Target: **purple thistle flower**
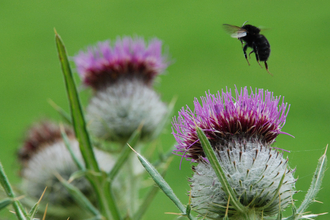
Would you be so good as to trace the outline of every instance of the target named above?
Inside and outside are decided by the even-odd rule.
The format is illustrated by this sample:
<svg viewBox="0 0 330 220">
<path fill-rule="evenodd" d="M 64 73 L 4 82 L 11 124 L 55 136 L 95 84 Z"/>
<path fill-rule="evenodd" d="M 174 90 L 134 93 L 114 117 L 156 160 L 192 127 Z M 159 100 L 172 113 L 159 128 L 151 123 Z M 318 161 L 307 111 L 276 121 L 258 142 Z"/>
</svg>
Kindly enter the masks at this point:
<svg viewBox="0 0 330 220">
<path fill-rule="evenodd" d="M 179 114 L 178 118 L 174 118 L 172 125 L 172 133 L 178 143 L 175 153 L 194 161 L 198 160 L 205 156 L 197 136 L 196 130 L 196 126 L 202 128 L 213 147 L 218 143 L 225 143 L 236 140 L 243 141 L 253 140 L 261 143 L 265 145 L 271 145 L 279 134 L 288 134 L 281 131 L 285 123 L 290 106 L 284 103 L 284 96 L 281 103 L 281 97 L 274 97 L 272 93 L 261 89 L 253 91 L 251 87 L 251 93 L 249 96 L 247 86 L 239 92 L 237 88 L 235 90 L 235 97 L 233 97 L 230 90 L 220 92 L 215 95 L 206 92 L 206 97 L 201 97 L 202 105 L 195 97 L 194 104 L 195 109 L 193 112 L 187 105 L 186 109 L 182 108 Z"/>
<path fill-rule="evenodd" d="M 167 106 L 160 100 L 160 96 L 154 91 L 152 87 L 154 79 L 157 75 L 164 71 L 167 66 L 166 57 L 162 55 L 162 44 L 160 40 L 156 39 L 151 40 L 148 45 L 142 38 L 122 37 L 124 38 L 118 38 L 112 47 L 109 41 L 101 42 L 95 47 L 88 48 L 87 52 L 80 51 L 74 58 L 78 73 L 82 79 L 84 84 L 93 88 L 94 92 L 89 104 L 86 109 L 86 118 L 89 125 L 89 129 L 93 135 L 104 140 L 121 142 L 126 143 L 128 139 L 139 126 L 143 125 L 141 132 L 142 139 L 147 139 L 153 137 L 159 124 L 165 117 L 167 110 Z"/>
<path fill-rule="evenodd" d="M 219 92 L 215 95 L 206 92 L 206 97 L 201 97 L 201 103 L 195 98 L 193 112 L 189 107 L 181 109 L 178 118 L 174 118 L 172 125 L 172 132 L 178 144 L 174 153 L 198 163 L 193 168 L 194 174 L 189 180 L 191 188 L 190 192 L 192 209 L 205 219 L 222 219 L 226 216 L 232 219 L 261 219 L 265 217 L 272 217 L 292 203 L 292 197 L 295 193 L 294 189 L 296 180 L 293 175 L 294 171 L 288 165 L 288 159 L 283 158 L 283 154 L 270 147 L 280 133 L 287 134 L 281 131 L 285 123 L 289 108 L 288 104 L 280 97 L 274 97 L 271 92 L 256 89 L 249 94 L 247 87 L 240 90 L 236 88 L 234 97 L 229 90 Z M 202 129 L 210 142 L 228 185 L 234 193 L 235 199 L 244 209 L 238 208 L 230 202 L 232 198 L 228 198 L 228 188 L 223 186 L 223 178 L 218 176 L 210 162 L 205 156 L 203 149 L 196 132 L 197 127 Z"/>
<path fill-rule="evenodd" d="M 161 50 L 162 45 L 161 41 L 155 38 L 150 41 L 147 46 L 142 38 L 137 38 L 133 39 L 130 37 L 123 37 L 122 39 L 118 38 L 113 47 L 110 45 L 110 41 L 100 42 L 97 46 L 88 48 L 87 52 L 81 51 L 73 59 L 76 64 L 77 70 L 85 85 L 90 86 L 95 89 L 96 89 L 115 82 L 119 79 L 128 77 L 133 78 L 135 77 L 142 80 L 148 86 L 152 85 L 153 79 L 159 74 L 165 70 L 168 65 L 166 61 L 166 57 L 162 55 Z"/>
</svg>

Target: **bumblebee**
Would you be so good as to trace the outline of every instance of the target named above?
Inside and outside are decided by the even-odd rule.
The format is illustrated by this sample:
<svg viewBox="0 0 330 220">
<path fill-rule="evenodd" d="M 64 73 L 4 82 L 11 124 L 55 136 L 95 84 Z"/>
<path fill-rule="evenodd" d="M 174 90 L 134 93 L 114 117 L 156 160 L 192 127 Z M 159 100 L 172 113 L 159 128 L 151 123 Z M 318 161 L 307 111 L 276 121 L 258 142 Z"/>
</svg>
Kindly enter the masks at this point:
<svg viewBox="0 0 330 220">
<path fill-rule="evenodd" d="M 249 58 L 252 53 L 255 53 L 256 59 L 259 65 L 261 66 L 260 61 L 264 62 L 267 72 L 272 75 L 269 71 L 267 61 L 270 55 L 271 50 L 270 49 L 270 45 L 268 41 L 264 35 L 260 34 L 260 29 L 252 25 L 246 24 L 245 25 L 246 21 L 242 27 L 227 24 L 223 24 L 225 30 L 230 34 L 231 34 L 231 37 L 239 39 L 241 41 L 245 58 L 247 61 L 250 66 L 250 64 L 246 52 L 248 47 L 252 48 L 252 50 L 249 54 Z"/>
</svg>

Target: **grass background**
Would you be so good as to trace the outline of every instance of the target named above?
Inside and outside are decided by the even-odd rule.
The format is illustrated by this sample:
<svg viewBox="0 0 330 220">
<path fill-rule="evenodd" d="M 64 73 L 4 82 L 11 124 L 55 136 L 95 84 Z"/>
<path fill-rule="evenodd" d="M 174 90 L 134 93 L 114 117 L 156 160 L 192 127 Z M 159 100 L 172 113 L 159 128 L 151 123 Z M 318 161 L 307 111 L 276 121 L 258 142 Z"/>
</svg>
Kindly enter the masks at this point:
<svg viewBox="0 0 330 220">
<path fill-rule="evenodd" d="M 193 98 L 202 96 L 208 89 L 213 93 L 221 89 L 248 86 L 268 89 L 276 95 L 282 95 L 291 106 L 287 122 L 283 130 L 295 136 L 295 138 L 283 135 L 279 136 L 274 146 L 289 150 L 290 165 L 297 168 L 296 175 L 299 179 L 295 187 L 300 191 L 294 198 L 301 202 L 309 186 L 317 161 L 330 141 L 330 108 L 329 39 L 330 3 L 324 0 L 314 1 L 227 1 L 219 0 L 199 1 L 175 0 L 107 1 L 100 0 L 92 1 L 66 1 L 62 0 L 52 1 L 32 0 L 30 1 L 0 1 L 0 8 L 0 122 L 0 159 L 12 183 L 19 183 L 18 167 L 15 157 L 15 153 L 21 142 L 25 129 L 34 121 L 43 117 L 59 118 L 57 114 L 46 101 L 50 98 L 68 111 L 68 104 L 54 41 L 54 26 L 65 42 L 69 55 L 73 56 L 81 49 L 96 42 L 125 35 L 138 35 L 150 40 L 153 36 L 161 39 L 175 62 L 168 69 L 167 73 L 160 77 L 161 82 L 156 88 L 162 95 L 163 100 L 169 102 L 174 95 L 179 96 L 174 113 L 187 104 L 192 107 Z M 258 65 L 252 56 L 250 67 L 245 61 L 239 41 L 230 38 L 221 27 L 223 23 L 227 23 L 240 26 L 247 19 L 250 24 L 270 28 L 265 33 L 271 45 L 272 51 L 268 64 L 273 77 Z M 189 162 L 183 162 L 179 171 L 180 157 L 176 157 L 167 174 L 167 179 L 180 199 L 186 203 L 189 187 L 187 179 L 192 173 Z M 177 208 L 160 192 L 144 219 L 174 219 L 163 212 L 178 212 Z M 330 177 L 327 171 L 322 189 L 317 199 L 324 204 L 314 204 L 308 209 L 315 213 L 330 211 Z M 169 124 L 161 139 L 163 147 L 168 147 L 174 143 Z M 8 210 L 0 212 L 0 220 L 8 215 Z M 85 103 L 89 96 L 86 91 L 83 95 Z M 328 215 L 317 219 L 329 219 Z"/>
</svg>

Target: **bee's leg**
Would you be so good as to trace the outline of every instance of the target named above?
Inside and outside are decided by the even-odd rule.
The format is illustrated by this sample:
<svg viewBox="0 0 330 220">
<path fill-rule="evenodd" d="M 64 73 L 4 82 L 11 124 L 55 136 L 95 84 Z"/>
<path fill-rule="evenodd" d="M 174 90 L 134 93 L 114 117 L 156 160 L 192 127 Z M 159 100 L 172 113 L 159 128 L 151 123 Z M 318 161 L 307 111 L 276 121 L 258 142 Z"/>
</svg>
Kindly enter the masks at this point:
<svg viewBox="0 0 330 220">
<path fill-rule="evenodd" d="M 255 53 L 256 59 L 258 63 L 260 66 L 261 67 L 262 67 L 259 61 L 259 57 L 258 50 L 256 45 L 253 46 L 253 50 Z"/>
<path fill-rule="evenodd" d="M 242 39 L 238 38 L 240 41 L 243 49 L 244 44 Z"/>
<path fill-rule="evenodd" d="M 247 57 L 246 51 L 248 47 L 247 43 L 243 48 L 244 55 L 246 60 L 247 60 L 248 64 L 249 66 L 250 64 Z"/>
<path fill-rule="evenodd" d="M 249 54 L 249 59 L 251 59 L 250 55 L 255 51 L 253 49 Z"/>
<path fill-rule="evenodd" d="M 265 65 L 265 67 L 268 73 L 272 76 L 274 75 L 270 73 L 268 67 L 267 61 L 264 61 Z"/>
</svg>

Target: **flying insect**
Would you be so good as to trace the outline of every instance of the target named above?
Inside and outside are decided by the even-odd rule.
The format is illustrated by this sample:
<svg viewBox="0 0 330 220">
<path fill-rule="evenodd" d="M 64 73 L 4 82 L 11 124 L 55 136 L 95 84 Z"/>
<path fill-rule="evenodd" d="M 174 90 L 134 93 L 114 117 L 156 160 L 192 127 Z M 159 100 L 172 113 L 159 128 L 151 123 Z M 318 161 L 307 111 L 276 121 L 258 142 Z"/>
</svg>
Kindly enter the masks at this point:
<svg viewBox="0 0 330 220">
<path fill-rule="evenodd" d="M 271 50 L 270 49 L 270 45 L 268 41 L 264 35 L 260 34 L 260 29 L 252 25 L 246 24 L 245 25 L 246 21 L 242 27 L 227 24 L 223 24 L 225 30 L 230 34 L 231 34 L 231 37 L 239 39 L 242 45 L 245 58 L 247 61 L 250 66 L 250 64 L 246 52 L 248 47 L 252 48 L 252 50 L 249 54 L 249 58 L 252 53 L 255 53 L 256 61 L 257 59 L 258 64 L 262 67 L 259 61 L 263 61 L 265 65 L 265 67 L 268 73 L 272 75 L 269 71 L 267 61 L 270 55 Z"/>
</svg>

